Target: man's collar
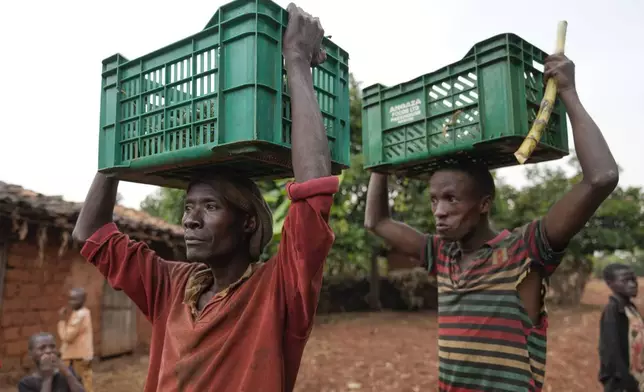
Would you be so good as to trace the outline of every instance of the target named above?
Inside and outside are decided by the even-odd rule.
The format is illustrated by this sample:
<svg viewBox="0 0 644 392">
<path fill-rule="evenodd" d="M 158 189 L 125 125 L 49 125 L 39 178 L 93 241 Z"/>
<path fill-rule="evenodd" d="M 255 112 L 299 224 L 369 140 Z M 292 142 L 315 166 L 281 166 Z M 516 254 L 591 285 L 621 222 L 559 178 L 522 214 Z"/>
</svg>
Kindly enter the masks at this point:
<svg viewBox="0 0 644 392">
<path fill-rule="evenodd" d="M 483 249 L 488 248 L 494 249 L 498 248 L 504 239 L 508 237 L 511 233 L 507 230 L 503 230 L 498 233 L 495 237 L 483 244 L 483 246 L 476 251 Z M 448 252 L 452 258 L 456 258 L 461 254 L 461 250 L 457 242 L 452 242 L 448 248 Z"/>
<path fill-rule="evenodd" d="M 504 229 L 500 232 L 492 239 L 486 242 L 485 246 L 486 245 L 492 248 L 495 248 L 499 246 L 502 241 L 510 235 L 510 231 Z"/>
<path fill-rule="evenodd" d="M 183 303 L 189 306 L 193 315 L 195 316 L 199 313 L 197 308 L 199 297 L 214 284 L 214 277 L 209 267 L 204 264 L 194 270 L 188 280 L 185 290 Z M 263 262 L 250 263 L 242 276 L 236 281 L 225 289 L 217 293 L 214 297 L 217 298 L 226 296 L 233 290 L 240 285 L 246 280 L 251 277 L 256 270 L 264 264 Z"/>
</svg>

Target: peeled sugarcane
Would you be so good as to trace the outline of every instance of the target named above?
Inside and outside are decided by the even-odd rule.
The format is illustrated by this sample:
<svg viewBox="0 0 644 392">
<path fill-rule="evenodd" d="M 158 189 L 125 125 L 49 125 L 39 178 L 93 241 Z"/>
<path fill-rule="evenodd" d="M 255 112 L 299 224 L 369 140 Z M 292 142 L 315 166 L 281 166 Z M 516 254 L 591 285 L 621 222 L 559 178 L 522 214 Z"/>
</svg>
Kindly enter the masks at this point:
<svg viewBox="0 0 644 392">
<path fill-rule="evenodd" d="M 541 138 L 542 134 L 546 127 L 553 109 L 557 95 L 557 84 L 555 78 L 550 78 L 547 83 L 537 116 L 528 134 L 520 146 L 514 154 L 517 160 L 520 164 L 524 164 L 529 158 L 535 149 Z M 564 54 L 565 41 L 567 29 L 567 21 L 561 21 L 558 25 L 555 54 Z"/>
</svg>

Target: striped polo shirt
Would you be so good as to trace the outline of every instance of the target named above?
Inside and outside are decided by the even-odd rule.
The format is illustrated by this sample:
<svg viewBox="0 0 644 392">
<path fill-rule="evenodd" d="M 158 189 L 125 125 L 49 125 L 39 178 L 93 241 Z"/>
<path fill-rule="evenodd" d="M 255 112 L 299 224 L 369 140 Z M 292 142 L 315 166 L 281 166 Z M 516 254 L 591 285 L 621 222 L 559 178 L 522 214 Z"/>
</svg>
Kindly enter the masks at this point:
<svg viewBox="0 0 644 392">
<path fill-rule="evenodd" d="M 466 268 L 462 270 L 459 263 L 460 251 L 456 243 L 447 242 L 436 236 L 427 236 L 427 241 L 421 256 L 431 274 L 437 277 L 439 307 L 438 311 L 439 379 L 438 390 L 442 392 L 507 391 L 541 391 L 545 376 L 547 313 L 544 305 L 539 325 L 533 325 L 519 298 L 516 288 L 532 268 L 538 268 L 544 275 L 544 288 L 541 295 L 545 295 L 545 279 L 558 267 L 564 252 L 555 252 L 551 249 L 543 232 L 541 220 L 537 220 L 511 231 L 504 231 L 477 251 Z"/>
</svg>

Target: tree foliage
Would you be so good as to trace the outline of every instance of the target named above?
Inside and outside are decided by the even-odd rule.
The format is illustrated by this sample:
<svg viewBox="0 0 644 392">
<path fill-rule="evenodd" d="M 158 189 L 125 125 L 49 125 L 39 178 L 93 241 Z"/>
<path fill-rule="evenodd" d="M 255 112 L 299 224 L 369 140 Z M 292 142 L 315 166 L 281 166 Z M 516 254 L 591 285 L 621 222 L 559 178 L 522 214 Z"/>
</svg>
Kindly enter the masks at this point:
<svg viewBox="0 0 644 392">
<path fill-rule="evenodd" d="M 632 250 L 644 244 L 643 195 L 641 188 L 617 188 L 601 206 L 581 232 L 569 244 L 567 251 L 576 257 L 589 256 L 597 252 L 613 252 L 617 250 Z M 528 221 L 545 215 L 551 206 L 582 179 L 581 170 L 574 156 L 568 159 L 569 166 L 575 171 L 574 175 L 568 177 L 563 168 L 553 169 L 535 165 L 526 170 L 526 175 L 531 185 L 520 189 L 501 184 L 497 189 L 498 193 L 492 215 L 493 221 L 498 227 L 507 228 L 516 227 Z"/>
<path fill-rule="evenodd" d="M 141 204 L 141 209 L 151 215 L 161 218 L 170 223 L 180 225 L 183 212 L 186 192 L 180 189 L 164 188 L 160 188 L 145 198 Z"/>
</svg>

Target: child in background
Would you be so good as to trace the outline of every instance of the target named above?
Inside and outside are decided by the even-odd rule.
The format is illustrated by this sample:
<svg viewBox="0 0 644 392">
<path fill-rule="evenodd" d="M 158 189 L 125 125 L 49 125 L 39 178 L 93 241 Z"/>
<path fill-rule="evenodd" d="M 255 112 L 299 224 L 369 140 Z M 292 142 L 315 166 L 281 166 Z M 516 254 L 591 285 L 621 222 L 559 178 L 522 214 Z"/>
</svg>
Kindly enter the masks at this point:
<svg viewBox="0 0 644 392">
<path fill-rule="evenodd" d="M 63 359 L 67 365 L 74 369 L 75 373 L 79 375 L 87 392 L 93 392 L 93 374 L 91 366 L 94 354 L 93 345 L 93 334 L 90 310 L 84 306 L 86 298 L 85 291 L 81 288 L 75 288 L 70 291 L 69 296 L 69 310 L 66 306 L 60 310 L 60 320 L 58 324 L 58 333 L 62 343 L 61 351 Z M 71 308 L 71 314 L 68 313 Z"/>
<path fill-rule="evenodd" d="M 86 392 L 74 371 L 63 363 L 60 359 L 60 354 L 57 349 L 55 339 L 51 333 L 41 332 L 30 336 L 28 343 L 29 354 L 36 366 L 35 372 L 22 378 L 18 385 L 18 392 Z"/>
<path fill-rule="evenodd" d="M 644 391 L 644 321 L 631 299 L 637 296 L 638 288 L 637 278 L 631 267 L 623 264 L 614 263 L 606 266 L 603 272 L 603 278 L 613 293 L 603 311 L 600 324 L 600 338 L 599 347 L 600 363 L 599 380 L 604 386 L 604 391 L 609 392 L 625 391 L 630 392 L 637 392 Z"/>
</svg>

